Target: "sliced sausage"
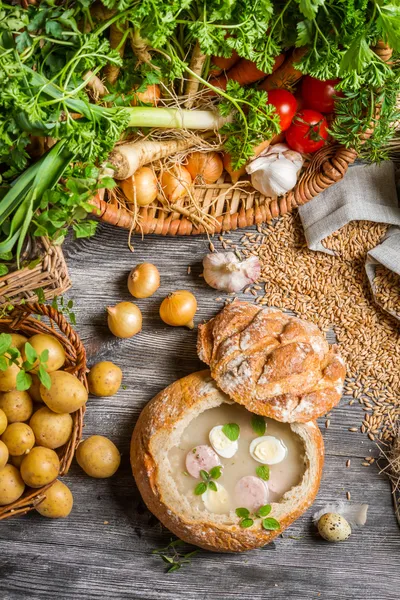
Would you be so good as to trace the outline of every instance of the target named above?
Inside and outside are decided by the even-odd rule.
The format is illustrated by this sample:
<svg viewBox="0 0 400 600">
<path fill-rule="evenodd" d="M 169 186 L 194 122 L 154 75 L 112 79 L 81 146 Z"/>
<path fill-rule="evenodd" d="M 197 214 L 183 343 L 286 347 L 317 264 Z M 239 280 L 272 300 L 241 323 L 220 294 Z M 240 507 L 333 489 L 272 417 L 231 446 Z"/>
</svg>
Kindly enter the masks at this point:
<svg viewBox="0 0 400 600">
<path fill-rule="evenodd" d="M 220 459 L 214 450 L 209 445 L 200 445 L 193 448 L 186 456 L 186 470 L 193 478 L 200 478 L 200 470 L 204 470 L 208 472 L 215 466 L 221 465 Z"/>
<path fill-rule="evenodd" d="M 238 481 L 235 487 L 235 499 L 237 507 L 247 508 L 250 512 L 254 512 L 267 503 L 269 496 L 268 484 L 259 478 L 252 476 L 245 476 Z"/>
</svg>

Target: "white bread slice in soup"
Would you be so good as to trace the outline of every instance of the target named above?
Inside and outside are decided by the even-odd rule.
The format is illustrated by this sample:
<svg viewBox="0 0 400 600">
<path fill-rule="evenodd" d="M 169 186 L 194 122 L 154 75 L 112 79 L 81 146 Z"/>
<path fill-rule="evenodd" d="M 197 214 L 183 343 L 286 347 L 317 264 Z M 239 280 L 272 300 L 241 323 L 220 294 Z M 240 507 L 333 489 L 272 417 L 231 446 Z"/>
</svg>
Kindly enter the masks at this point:
<svg viewBox="0 0 400 600">
<path fill-rule="evenodd" d="M 319 489 L 324 457 L 323 438 L 315 421 L 289 424 L 293 434 L 298 436 L 304 446 L 305 468 L 300 483 L 284 493 L 279 501 L 271 504 L 272 509 L 269 516 L 279 521 L 280 529 L 269 532 L 262 527 L 262 519 L 255 518 L 253 526 L 245 529 L 240 527 L 239 520 L 233 509 L 229 514 L 214 514 L 190 501 L 190 496 L 180 493 L 175 479 L 169 457 L 169 450 L 178 445 L 183 432 L 190 422 L 205 411 L 233 401 L 218 389 L 208 369 L 188 376 L 173 383 L 149 402 L 142 412 L 134 430 L 131 443 L 131 465 L 138 488 L 149 510 L 172 532 L 185 541 L 211 551 L 224 552 L 236 552 L 254 549 L 268 543 L 281 533 L 311 505 Z"/>
</svg>

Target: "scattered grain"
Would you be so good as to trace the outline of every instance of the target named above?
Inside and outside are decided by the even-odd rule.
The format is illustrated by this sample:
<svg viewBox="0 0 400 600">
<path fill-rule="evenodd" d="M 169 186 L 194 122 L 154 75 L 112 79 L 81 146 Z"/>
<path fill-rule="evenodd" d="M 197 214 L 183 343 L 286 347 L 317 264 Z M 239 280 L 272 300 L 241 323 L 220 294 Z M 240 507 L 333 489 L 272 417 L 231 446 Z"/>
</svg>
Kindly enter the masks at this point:
<svg viewBox="0 0 400 600">
<path fill-rule="evenodd" d="M 346 497 L 348 501 L 349 500 L 350 502 L 351 498 L 351 494 L 348 490 L 346 493 Z"/>
<path fill-rule="evenodd" d="M 346 462 L 346 467 L 350 467 L 351 463 L 351 459 L 348 459 Z"/>
<path fill-rule="evenodd" d="M 213 243 L 211 241 L 209 244 L 209 248 L 212 253 L 216 252 L 215 251 L 215 247 Z"/>
<path fill-rule="evenodd" d="M 325 428 L 326 428 L 328 429 L 330 425 L 330 419 L 327 419 L 325 422 Z"/>
<path fill-rule="evenodd" d="M 188 266 L 187 269 L 187 273 L 188 275 L 191 274 L 191 266 Z"/>
<path fill-rule="evenodd" d="M 350 428 L 349 427 L 348 431 L 353 432 L 357 432 L 358 430 L 358 428 L 354 427 Z"/>
</svg>

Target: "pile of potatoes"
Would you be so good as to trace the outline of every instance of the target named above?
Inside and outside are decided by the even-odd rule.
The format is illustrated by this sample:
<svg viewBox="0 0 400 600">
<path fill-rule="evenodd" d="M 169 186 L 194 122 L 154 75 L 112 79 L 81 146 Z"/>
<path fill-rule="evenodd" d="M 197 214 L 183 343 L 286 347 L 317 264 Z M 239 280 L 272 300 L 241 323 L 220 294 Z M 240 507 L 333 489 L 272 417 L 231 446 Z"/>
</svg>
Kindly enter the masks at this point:
<svg viewBox="0 0 400 600">
<path fill-rule="evenodd" d="M 46 498 L 35 508 L 42 516 L 53 518 L 66 517 L 72 511 L 73 497 L 68 487 L 57 478 L 60 471 L 60 462 L 57 451 L 69 441 L 73 428 L 72 414 L 87 402 L 88 392 L 79 379 L 62 369 L 65 362 L 65 350 L 56 337 L 46 334 L 37 334 L 28 339 L 20 334 L 12 334 L 12 346 L 18 349 L 24 359 L 24 347 L 27 340 L 39 355 L 45 350 L 49 350 L 46 368 L 52 384 L 48 390 L 40 381 L 36 374 L 38 366 L 31 369 L 32 383 L 28 391 L 17 391 L 16 380 L 20 368 L 13 363 L 5 370 L 0 372 L 0 506 L 6 506 L 18 500 L 27 487 L 37 489 L 55 482 L 46 492 Z M 120 454 L 112 442 L 101 436 L 92 436 L 80 444 L 77 451 L 77 461 L 88 475 L 99 478 L 108 477 L 115 473 L 120 463 Z M 89 374 L 89 385 L 97 395 L 110 395 L 119 389 L 122 378 L 121 370 L 111 363 L 98 363 Z"/>
</svg>

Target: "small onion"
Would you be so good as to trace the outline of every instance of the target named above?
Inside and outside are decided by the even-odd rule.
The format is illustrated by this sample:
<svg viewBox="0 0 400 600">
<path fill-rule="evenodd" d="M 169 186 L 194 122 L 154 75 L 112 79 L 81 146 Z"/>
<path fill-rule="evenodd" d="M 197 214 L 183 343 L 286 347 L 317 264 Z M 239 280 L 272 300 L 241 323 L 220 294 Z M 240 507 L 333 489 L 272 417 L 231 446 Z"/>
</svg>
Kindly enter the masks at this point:
<svg viewBox="0 0 400 600">
<path fill-rule="evenodd" d="M 128 288 L 130 293 L 137 298 L 147 298 L 154 294 L 160 285 L 160 275 L 156 266 L 150 263 L 143 263 L 136 266 L 130 273 L 128 277 Z"/>
<path fill-rule="evenodd" d="M 186 326 L 192 330 L 194 327 L 193 318 L 197 309 L 197 302 L 195 297 L 192 293 L 185 290 L 177 290 L 166 297 L 161 304 L 159 311 L 161 319 L 167 324 L 173 326 Z"/>
<path fill-rule="evenodd" d="M 208 184 L 216 182 L 222 174 L 223 170 L 223 163 L 219 155 L 215 152 L 201 153 L 203 152 L 194 152 L 187 157 L 187 162 L 186 167 L 194 181 L 202 181 Z"/>
<path fill-rule="evenodd" d="M 156 199 L 159 190 L 157 178 L 151 168 L 147 167 L 140 167 L 135 173 L 135 174 L 120 182 L 120 186 L 128 200 L 132 203 L 141 206 L 147 206 Z"/>
<path fill-rule="evenodd" d="M 107 307 L 108 319 L 108 326 L 110 330 L 116 337 L 125 338 L 132 337 L 140 331 L 142 326 L 142 315 L 140 309 L 134 304 L 130 302 L 121 302 L 111 307 Z"/>
<path fill-rule="evenodd" d="M 171 202 L 175 202 L 182 197 L 186 196 L 192 183 L 191 175 L 187 169 L 181 165 L 176 165 L 172 171 L 164 171 L 161 177 L 161 185 L 167 199 Z"/>
<path fill-rule="evenodd" d="M 159 100 L 161 95 L 160 91 L 160 87 L 156 84 L 149 84 L 144 91 L 135 91 L 142 86 L 135 86 L 132 91 L 134 93 L 134 97 L 131 101 L 131 106 L 136 106 L 141 103 L 157 106 Z"/>
</svg>

